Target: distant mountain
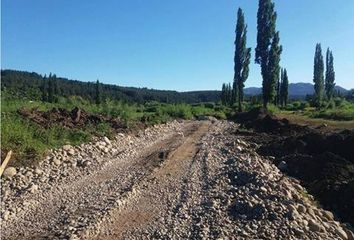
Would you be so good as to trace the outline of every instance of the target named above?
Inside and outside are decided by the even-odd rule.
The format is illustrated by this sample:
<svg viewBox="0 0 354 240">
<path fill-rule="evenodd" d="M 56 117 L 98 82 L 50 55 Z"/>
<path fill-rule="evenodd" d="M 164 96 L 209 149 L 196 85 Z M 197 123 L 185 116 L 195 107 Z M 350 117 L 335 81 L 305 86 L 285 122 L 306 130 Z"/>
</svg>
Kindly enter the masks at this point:
<svg viewBox="0 0 354 240">
<path fill-rule="evenodd" d="M 312 95 L 314 92 L 314 85 L 310 83 L 290 83 L 289 86 L 289 94 L 290 98 L 301 98 L 306 96 L 307 95 Z M 252 87 L 248 88 L 244 88 L 246 89 L 244 90 L 246 95 L 257 95 L 261 94 L 262 90 L 262 88 Z M 335 88 L 337 91 L 339 90 L 341 94 L 345 94 L 348 93 L 349 90 L 339 86 L 335 86 Z"/>
</svg>

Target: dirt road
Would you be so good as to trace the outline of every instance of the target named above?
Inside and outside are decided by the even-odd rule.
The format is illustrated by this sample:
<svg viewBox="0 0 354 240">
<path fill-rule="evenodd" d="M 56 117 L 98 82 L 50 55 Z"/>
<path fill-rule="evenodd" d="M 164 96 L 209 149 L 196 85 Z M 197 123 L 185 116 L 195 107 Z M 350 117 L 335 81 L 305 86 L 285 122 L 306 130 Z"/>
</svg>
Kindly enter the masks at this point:
<svg viewBox="0 0 354 240">
<path fill-rule="evenodd" d="M 316 207 L 306 196 L 304 189 L 293 180 L 286 177 L 272 164 L 255 153 L 252 145 L 233 133 L 237 126 L 229 122 L 189 121 L 160 127 L 152 132 L 146 132 L 127 141 L 109 141 L 88 151 L 86 146 L 66 158 L 71 162 L 77 156 L 91 159 L 89 164 L 81 160 L 77 161 L 81 167 L 71 164 L 62 168 L 51 158 L 51 172 L 43 177 L 38 176 L 35 192 L 31 184 L 21 192 L 7 181 L 2 182 L 9 191 L 3 199 L 6 210 L 2 212 L 2 239 L 192 239 L 346 239 L 351 233 L 335 221 L 332 214 Z M 45 181 L 53 175 L 61 175 L 64 171 L 69 173 L 52 181 Z M 90 153 L 100 149 L 104 152 L 97 155 Z M 15 183 L 21 182 L 21 176 L 17 176 Z M 111 155 L 106 148 L 115 150 Z M 68 147 L 65 152 L 72 151 Z"/>
</svg>

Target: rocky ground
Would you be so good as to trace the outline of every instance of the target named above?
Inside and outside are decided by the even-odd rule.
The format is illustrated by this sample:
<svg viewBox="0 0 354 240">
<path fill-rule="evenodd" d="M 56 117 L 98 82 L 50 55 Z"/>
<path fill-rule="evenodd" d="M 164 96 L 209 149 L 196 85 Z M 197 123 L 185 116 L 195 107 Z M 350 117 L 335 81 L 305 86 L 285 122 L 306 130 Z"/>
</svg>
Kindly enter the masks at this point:
<svg viewBox="0 0 354 240">
<path fill-rule="evenodd" d="M 60 150 L 55 151 L 36 169 L 17 169 L 7 172 L 7 178 L 1 179 L 1 234 L 3 239 L 185 239 L 354 239 L 353 233 L 334 218 L 333 214 L 316 206 L 311 197 L 297 181 L 286 176 L 270 161 L 256 153 L 256 144 L 247 140 L 244 136 L 234 134 L 239 126 L 231 122 L 211 120 L 175 122 L 150 128 L 135 135 L 119 134 L 114 140 L 105 138 L 77 147 L 65 146 Z"/>
</svg>

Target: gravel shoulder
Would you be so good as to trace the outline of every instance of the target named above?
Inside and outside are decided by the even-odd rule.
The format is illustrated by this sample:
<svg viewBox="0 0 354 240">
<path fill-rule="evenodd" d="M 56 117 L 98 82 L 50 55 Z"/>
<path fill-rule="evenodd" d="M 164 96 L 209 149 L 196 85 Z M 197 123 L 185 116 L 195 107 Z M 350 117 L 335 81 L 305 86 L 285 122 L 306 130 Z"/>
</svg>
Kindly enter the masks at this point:
<svg viewBox="0 0 354 240">
<path fill-rule="evenodd" d="M 3 239 L 142 239 L 353 239 L 353 234 L 347 227 L 336 220 L 333 214 L 316 206 L 311 197 L 297 181 L 286 176 L 266 158 L 262 157 L 255 152 L 255 144 L 234 133 L 239 126 L 229 121 L 192 121 L 174 122 L 148 129 L 135 136 L 122 135 L 113 140 L 99 139 L 95 142 L 78 148 L 69 147 L 53 153 L 38 169 L 20 169 L 12 179 L 2 179 L 1 227 Z"/>
</svg>

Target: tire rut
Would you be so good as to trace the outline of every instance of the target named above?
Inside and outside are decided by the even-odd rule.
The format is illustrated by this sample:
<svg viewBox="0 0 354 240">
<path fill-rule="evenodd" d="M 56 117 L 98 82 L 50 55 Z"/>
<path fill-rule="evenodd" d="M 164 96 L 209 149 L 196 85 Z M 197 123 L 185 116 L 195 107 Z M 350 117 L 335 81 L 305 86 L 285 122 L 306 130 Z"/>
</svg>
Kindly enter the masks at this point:
<svg viewBox="0 0 354 240">
<path fill-rule="evenodd" d="M 185 183 L 188 181 L 191 167 L 194 163 L 195 156 L 199 153 L 198 143 L 201 137 L 209 130 L 209 123 L 204 122 L 191 129 L 192 131 L 178 147 L 169 152 L 168 158 L 163 162 L 162 166 L 140 183 L 136 186 L 137 194 L 127 199 L 125 206 L 121 208 L 117 208 L 111 215 L 111 217 L 106 219 L 96 231 L 86 235 L 87 239 L 122 239 L 129 238 L 131 231 L 138 231 L 142 229 L 149 228 L 149 225 L 154 224 L 158 219 L 161 220 L 166 212 L 162 209 L 169 206 L 169 200 L 163 191 L 175 191 L 175 196 L 180 198 L 180 205 L 183 205 L 183 202 L 187 196 L 183 196 L 183 183 L 179 189 L 172 189 L 170 183 L 175 182 Z M 177 215 L 178 210 L 176 207 L 175 211 Z M 169 228 L 173 228 L 172 223 Z"/>
</svg>

